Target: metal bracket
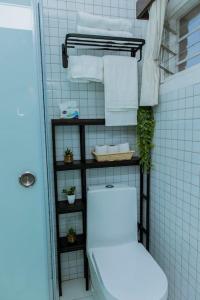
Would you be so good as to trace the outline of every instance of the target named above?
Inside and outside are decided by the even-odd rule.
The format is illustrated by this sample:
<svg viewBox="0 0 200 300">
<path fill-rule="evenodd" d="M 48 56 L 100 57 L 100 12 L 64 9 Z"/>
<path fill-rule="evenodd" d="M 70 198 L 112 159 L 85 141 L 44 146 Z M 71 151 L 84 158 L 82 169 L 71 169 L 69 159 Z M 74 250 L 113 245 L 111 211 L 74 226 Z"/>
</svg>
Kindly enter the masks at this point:
<svg viewBox="0 0 200 300">
<path fill-rule="evenodd" d="M 62 59 L 63 67 L 66 68 L 68 67 L 68 54 L 66 52 L 66 48 L 64 44 L 62 44 Z"/>
</svg>

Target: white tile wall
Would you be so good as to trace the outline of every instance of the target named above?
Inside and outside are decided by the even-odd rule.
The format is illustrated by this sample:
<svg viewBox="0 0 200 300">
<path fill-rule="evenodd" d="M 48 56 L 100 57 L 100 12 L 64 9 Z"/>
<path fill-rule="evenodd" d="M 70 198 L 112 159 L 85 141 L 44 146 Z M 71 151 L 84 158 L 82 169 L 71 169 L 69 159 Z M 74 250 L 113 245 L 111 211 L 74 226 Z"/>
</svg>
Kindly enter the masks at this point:
<svg viewBox="0 0 200 300">
<path fill-rule="evenodd" d="M 154 165 L 152 175 L 151 236 L 151 250 L 153 255 L 165 271 L 169 281 L 169 300 L 200 300 L 200 82 L 199 84 L 171 92 L 163 94 L 160 99 L 160 103 L 158 107 L 155 111 L 156 123 L 155 140 L 154 138 L 155 147 L 153 155 L 153 161 Z"/>
<path fill-rule="evenodd" d="M 169 300 L 200 300 L 200 196 L 199 192 L 200 154 L 200 85 L 193 86 L 162 95 L 159 106 L 156 110 L 156 123 L 155 142 L 156 146 L 153 153 L 152 192 L 151 221 L 151 250 L 153 255 L 165 271 L 169 280 Z M 81 10 L 109 16 L 134 18 L 134 32 L 136 37 L 143 37 L 145 22 L 135 20 L 135 0 L 43 0 L 45 40 L 45 52 L 47 76 L 48 100 L 48 119 L 59 117 L 58 104 L 67 100 L 76 100 L 79 106 L 81 117 L 100 118 L 104 116 L 104 100 L 103 85 L 94 83 L 86 84 L 74 84 L 67 82 L 67 70 L 62 68 L 60 47 L 64 40 L 66 33 L 75 31 L 75 10 Z M 135 133 L 133 129 L 110 128 L 105 130 L 102 126 L 89 128 L 87 132 L 87 157 L 91 156 L 91 150 L 95 144 L 112 143 L 127 141 L 135 145 Z M 89 184 L 117 182 L 126 182 L 138 185 L 138 170 L 131 167 L 125 168 L 88 170 Z M 81 251 L 62 255 L 62 280 L 77 278 L 83 276 L 83 258 Z M 62 159 L 63 151 L 67 146 L 72 147 L 76 158 L 80 157 L 77 135 L 77 128 L 58 128 L 57 143 L 58 159 Z M 80 183 L 80 176 L 78 171 L 59 173 L 59 197 L 63 199 L 61 191 L 65 186 L 75 184 L 79 196 L 81 192 Z M 62 216 L 60 221 L 61 227 L 60 235 L 65 235 L 69 226 L 74 226 L 78 232 L 82 232 L 81 214 L 74 214 L 68 217 Z"/>
<path fill-rule="evenodd" d="M 43 0 L 43 17 L 45 40 L 45 57 L 47 85 L 47 94 L 48 118 L 59 118 L 59 113 L 58 104 L 69 100 L 73 100 L 77 101 L 80 111 L 80 117 L 85 118 L 104 118 L 104 92 L 103 85 L 95 83 L 86 84 L 70 83 L 67 79 L 67 69 L 62 68 L 61 51 L 61 45 L 64 41 L 65 35 L 70 32 L 75 32 L 76 11 L 81 10 L 97 14 L 108 16 L 130 18 L 134 21 L 134 35 L 137 37 L 144 37 L 146 22 L 135 20 L 135 0 Z M 131 145 L 135 146 L 135 132 L 134 128 L 105 128 L 101 126 L 95 127 L 88 128 L 86 133 L 87 139 L 87 158 L 91 157 L 91 150 L 97 144 L 102 144 L 106 143 L 111 144 L 128 141 Z M 88 184 L 115 183 L 124 182 L 138 186 L 138 169 L 133 167 L 128 168 L 114 168 L 88 171 Z M 64 150 L 67 146 L 73 148 L 75 159 L 80 156 L 79 148 L 78 129 L 74 127 L 72 128 L 57 128 L 57 158 L 62 160 Z M 62 276 L 63 280 L 77 278 L 83 276 L 83 259 L 81 251 L 76 253 L 62 254 Z M 67 184 L 69 186 L 73 184 L 77 186 L 77 194 L 81 195 L 80 179 L 80 175 L 78 171 L 67 172 L 59 173 L 59 193 L 60 199 L 63 199 L 62 190 Z M 62 216 L 60 219 L 61 230 L 60 234 L 65 236 L 69 227 L 73 225 L 80 233 L 82 229 L 81 218 L 80 214 L 74 214 L 70 216 Z M 79 50 L 78 53 L 94 53 L 94 51 L 87 51 Z M 76 53 L 76 51 L 71 51 L 71 54 Z M 102 55 L 101 53 L 95 54 Z"/>
</svg>

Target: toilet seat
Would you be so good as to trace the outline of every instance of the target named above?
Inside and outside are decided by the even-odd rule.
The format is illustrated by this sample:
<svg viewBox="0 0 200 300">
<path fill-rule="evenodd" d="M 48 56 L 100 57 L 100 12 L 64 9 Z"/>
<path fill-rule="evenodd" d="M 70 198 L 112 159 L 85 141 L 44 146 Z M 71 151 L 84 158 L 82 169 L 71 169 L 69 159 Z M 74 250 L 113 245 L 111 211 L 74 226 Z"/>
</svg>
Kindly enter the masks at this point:
<svg viewBox="0 0 200 300">
<path fill-rule="evenodd" d="M 90 261 L 92 262 L 97 274 L 98 280 L 105 290 L 111 295 L 113 299 L 122 300 L 167 300 L 168 286 L 167 279 L 164 273 L 145 248 L 139 242 L 132 242 L 130 243 L 114 246 L 94 248 L 89 250 Z"/>
</svg>

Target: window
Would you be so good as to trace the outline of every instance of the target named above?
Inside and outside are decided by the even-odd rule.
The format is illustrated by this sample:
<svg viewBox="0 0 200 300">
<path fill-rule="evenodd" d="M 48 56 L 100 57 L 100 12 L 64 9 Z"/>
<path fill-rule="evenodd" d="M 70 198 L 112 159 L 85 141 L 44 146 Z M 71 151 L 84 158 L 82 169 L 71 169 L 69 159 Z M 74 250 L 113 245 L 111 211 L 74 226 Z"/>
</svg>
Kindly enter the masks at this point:
<svg viewBox="0 0 200 300">
<path fill-rule="evenodd" d="M 200 63 L 200 5 L 199 5 L 193 9 L 186 15 L 180 19 L 179 40 L 178 66 L 178 70 L 181 71 L 194 65 Z"/>
<path fill-rule="evenodd" d="M 181 15 L 181 8 L 179 11 L 180 14 L 173 17 L 167 18 L 163 34 L 163 38 L 161 48 L 160 62 L 161 74 L 161 83 L 168 77 L 176 73 L 184 70 L 191 67 L 196 64 L 200 63 L 200 3 L 191 9 L 191 6 L 185 9 L 183 5 L 184 14 Z M 188 5 L 192 3 L 189 1 L 185 1 Z"/>
</svg>

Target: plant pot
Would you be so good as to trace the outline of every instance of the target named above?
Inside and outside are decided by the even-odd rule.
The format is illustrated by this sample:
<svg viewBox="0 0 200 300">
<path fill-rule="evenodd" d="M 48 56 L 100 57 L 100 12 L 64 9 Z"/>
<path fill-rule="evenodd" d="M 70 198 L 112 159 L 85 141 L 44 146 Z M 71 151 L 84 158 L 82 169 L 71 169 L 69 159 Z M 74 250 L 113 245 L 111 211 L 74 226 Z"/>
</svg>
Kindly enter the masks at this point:
<svg viewBox="0 0 200 300">
<path fill-rule="evenodd" d="M 76 242 L 76 235 L 67 235 L 67 239 L 68 243 L 73 244 Z"/>
<path fill-rule="evenodd" d="M 73 155 L 65 155 L 64 158 L 64 163 L 72 163 L 73 161 Z"/>
<path fill-rule="evenodd" d="M 76 199 L 75 200 L 75 195 L 67 195 L 67 199 L 69 203 L 70 204 L 74 204 Z"/>
</svg>

